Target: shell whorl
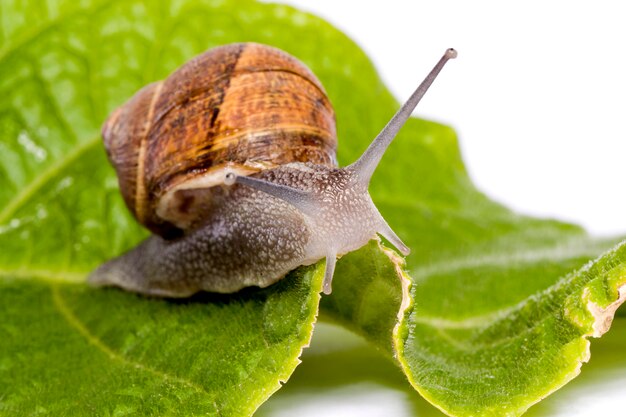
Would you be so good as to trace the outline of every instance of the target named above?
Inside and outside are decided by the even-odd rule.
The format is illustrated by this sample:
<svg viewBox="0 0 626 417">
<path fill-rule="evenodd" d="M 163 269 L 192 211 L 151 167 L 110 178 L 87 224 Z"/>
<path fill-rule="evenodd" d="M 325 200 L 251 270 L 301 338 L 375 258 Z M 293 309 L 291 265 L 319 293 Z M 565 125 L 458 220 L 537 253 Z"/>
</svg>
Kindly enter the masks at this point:
<svg viewBox="0 0 626 417">
<path fill-rule="evenodd" d="M 221 171 L 226 167 L 245 175 L 292 162 L 307 162 L 328 166 L 336 166 L 335 152 L 337 146 L 334 111 L 320 82 L 306 66 L 284 52 L 264 45 L 244 43 L 227 45 L 210 50 L 186 63 L 164 80 L 144 87 L 125 104 L 113 112 L 103 126 L 102 133 L 109 158 L 117 171 L 124 200 L 137 219 L 152 231 L 165 237 L 174 236 L 198 223 L 197 215 L 209 205 L 210 187 L 223 183 Z M 198 194 L 192 190 L 204 190 Z"/>
</svg>

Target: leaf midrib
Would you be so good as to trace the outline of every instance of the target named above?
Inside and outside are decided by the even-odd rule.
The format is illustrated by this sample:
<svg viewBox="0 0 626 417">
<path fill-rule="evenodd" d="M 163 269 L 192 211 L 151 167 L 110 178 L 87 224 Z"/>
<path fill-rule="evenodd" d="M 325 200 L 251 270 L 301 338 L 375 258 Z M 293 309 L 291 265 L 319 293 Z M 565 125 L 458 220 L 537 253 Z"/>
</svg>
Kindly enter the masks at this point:
<svg viewBox="0 0 626 417">
<path fill-rule="evenodd" d="M 81 143 L 77 146 L 63 158 L 59 158 L 45 169 L 27 185 L 21 189 L 19 193 L 8 203 L 0 213 L 0 225 L 8 222 L 15 213 L 39 190 L 47 183 L 51 180 L 60 172 L 80 157 L 84 153 L 91 149 L 99 143 L 100 137 L 98 136 Z"/>
<path fill-rule="evenodd" d="M 26 33 L 14 42 L 9 44 L 4 48 L 0 49 L 0 65 L 10 57 L 14 53 L 22 49 L 26 46 L 51 30 L 59 26 L 75 16 L 88 12 L 96 12 L 108 5 L 112 4 L 117 0 L 107 0 L 93 5 L 91 9 L 81 8 L 80 7 L 70 12 L 63 14 L 61 14 L 54 19 L 52 19 L 31 31 Z"/>
<path fill-rule="evenodd" d="M 466 257 L 460 257 L 453 260 L 436 261 L 432 263 L 410 269 L 411 275 L 415 278 L 424 279 L 435 275 L 448 274 L 468 269 L 475 269 L 490 266 L 505 267 L 511 265 L 526 265 L 549 261 L 557 262 L 584 257 L 592 259 L 598 258 L 598 249 L 602 250 L 605 245 L 609 244 L 612 240 L 595 239 L 584 236 L 576 236 L 566 241 L 556 242 L 551 245 L 525 250 L 510 251 L 505 248 L 500 252 L 488 253 L 484 255 L 470 254 Z"/>
<path fill-rule="evenodd" d="M 122 355 L 117 353 L 91 332 L 79 318 L 72 311 L 63 298 L 58 285 L 51 285 L 51 295 L 55 308 L 63 319 L 67 322 L 69 326 L 82 336 L 86 341 L 104 354 L 111 361 L 120 363 L 124 366 L 143 371 L 166 381 L 177 383 L 193 390 L 212 399 L 211 394 L 203 387 L 193 382 L 150 367 L 138 362 L 130 360 Z M 220 411 L 213 400 L 212 402 L 218 416 Z"/>
<path fill-rule="evenodd" d="M 10 270 L 6 270 L 0 269 L 0 279 L 4 278 L 21 279 L 36 279 L 51 283 L 57 283 L 61 282 L 68 283 L 83 283 L 88 273 L 89 272 L 71 271 L 57 271 L 38 269 L 34 269 L 20 268 L 22 269 Z"/>
</svg>

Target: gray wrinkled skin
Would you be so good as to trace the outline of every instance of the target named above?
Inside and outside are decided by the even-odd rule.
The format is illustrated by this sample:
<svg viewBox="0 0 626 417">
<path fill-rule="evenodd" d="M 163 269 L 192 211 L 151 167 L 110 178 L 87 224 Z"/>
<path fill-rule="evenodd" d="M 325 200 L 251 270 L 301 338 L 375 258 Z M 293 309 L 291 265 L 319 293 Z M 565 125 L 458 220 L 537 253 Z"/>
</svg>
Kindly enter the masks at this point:
<svg viewBox="0 0 626 417">
<path fill-rule="evenodd" d="M 98 268 L 88 279 L 92 284 L 118 286 L 131 291 L 157 296 L 184 297 L 200 291 L 231 293 L 249 286 L 265 287 L 275 282 L 300 265 L 310 264 L 330 255 L 340 255 L 362 246 L 374 237 L 379 226 L 379 215 L 368 194 L 366 186 L 353 183 L 352 177 L 346 169 L 334 169 L 306 164 L 291 164 L 261 173 L 258 177 L 273 183 L 286 185 L 309 192 L 311 198 L 299 203 L 304 212 L 287 202 L 245 185 L 223 186 L 201 226 L 180 238 L 168 241 L 158 236 L 151 236 L 136 248 Z"/>
</svg>

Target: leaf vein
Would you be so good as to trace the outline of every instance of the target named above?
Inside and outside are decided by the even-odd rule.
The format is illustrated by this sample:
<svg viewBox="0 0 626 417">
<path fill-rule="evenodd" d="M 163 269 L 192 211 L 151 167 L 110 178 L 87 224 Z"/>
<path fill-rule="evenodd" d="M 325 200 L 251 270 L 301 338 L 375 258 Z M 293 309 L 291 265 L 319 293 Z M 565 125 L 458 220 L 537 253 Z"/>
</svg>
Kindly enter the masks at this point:
<svg viewBox="0 0 626 417">
<path fill-rule="evenodd" d="M 560 261 L 582 257 L 592 257 L 595 255 L 596 245 L 589 244 L 589 241 L 577 237 L 568 242 L 548 246 L 529 250 L 515 252 L 507 251 L 499 253 L 495 252 L 482 255 L 476 255 L 444 261 L 436 262 L 415 268 L 411 271 L 414 276 L 423 279 L 427 277 L 453 273 L 468 269 L 473 269 L 488 266 L 492 266 L 505 267 L 509 265 L 522 264 L 530 264 L 548 261 Z M 603 242 L 599 240 L 593 243 L 601 245 Z"/>
<path fill-rule="evenodd" d="M 80 144 L 76 147 L 63 158 L 60 158 L 50 165 L 37 177 L 22 189 L 10 203 L 6 205 L 4 209 L 0 212 L 0 224 L 6 223 L 15 213 L 22 206 L 39 190 L 47 183 L 53 179 L 57 174 L 77 159 L 84 153 L 89 150 L 99 142 L 99 136 L 91 139 Z"/>
<path fill-rule="evenodd" d="M 62 132 L 67 138 L 78 142 L 78 136 L 64 116 L 60 108 L 60 104 L 53 93 L 48 79 L 47 81 L 43 74 L 43 68 L 36 62 L 32 60 L 31 64 L 33 68 L 33 80 L 39 87 L 41 94 L 42 104 L 44 104 L 48 115 L 57 120 L 57 121 Z"/>
<path fill-rule="evenodd" d="M 51 282 L 60 282 L 75 283 L 84 281 L 84 280 L 88 272 L 70 271 L 62 271 L 42 270 L 22 268 L 21 269 L 11 270 L 0 270 L 0 278 L 31 279 L 37 279 Z"/>
<path fill-rule="evenodd" d="M 172 381 L 192 389 L 199 393 L 212 398 L 211 394 L 202 387 L 186 379 L 171 375 L 165 372 L 154 369 L 141 363 L 130 360 L 122 355 L 117 353 L 99 339 L 96 335 L 92 334 L 82 321 L 78 318 L 66 303 L 57 285 L 53 285 L 51 289 L 53 302 L 57 310 L 70 326 L 86 339 L 89 344 L 95 347 L 103 353 L 112 361 L 143 371 L 166 381 Z M 219 414 L 217 407 L 215 411 Z"/>
<path fill-rule="evenodd" d="M 4 63 L 8 58 L 16 52 L 21 50 L 32 42 L 38 39 L 50 31 L 60 26 L 75 17 L 91 11 L 88 9 L 78 8 L 69 13 L 61 14 L 57 17 L 48 21 L 40 26 L 36 26 L 33 30 L 20 37 L 17 41 L 10 45 L 9 44 L 4 48 L 0 49 L 0 65 Z M 111 0 L 107 0 L 98 4 L 92 9 L 92 13 L 96 13 L 106 6 L 115 2 Z"/>
</svg>

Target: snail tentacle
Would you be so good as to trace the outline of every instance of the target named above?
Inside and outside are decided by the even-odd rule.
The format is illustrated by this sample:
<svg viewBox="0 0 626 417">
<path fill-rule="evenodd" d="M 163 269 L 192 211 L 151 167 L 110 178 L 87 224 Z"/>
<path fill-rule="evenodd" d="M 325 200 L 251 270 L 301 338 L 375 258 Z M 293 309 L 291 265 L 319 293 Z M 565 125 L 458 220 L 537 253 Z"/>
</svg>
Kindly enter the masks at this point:
<svg viewBox="0 0 626 417">
<path fill-rule="evenodd" d="M 413 93 L 376 137 L 359 159 L 346 168 L 353 170 L 359 180 L 366 187 L 386 150 L 401 128 L 409 118 L 414 110 L 449 59 L 455 59 L 457 54 L 454 49 L 449 48 Z"/>
<path fill-rule="evenodd" d="M 242 184 L 266 193 L 289 203 L 305 214 L 314 216 L 316 212 L 315 208 L 316 206 L 315 196 L 311 192 L 302 190 L 291 186 L 275 183 L 259 178 L 238 175 L 230 171 L 225 174 L 224 184 L 228 185 L 232 185 L 236 183 Z"/>
<path fill-rule="evenodd" d="M 325 295 L 330 295 L 332 291 L 332 279 L 333 279 L 337 256 L 336 253 L 329 253 L 326 257 L 326 264 L 324 280 L 323 285 L 323 291 Z"/>
<path fill-rule="evenodd" d="M 381 221 L 379 230 L 376 232 L 389 241 L 395 248 L 403 254 L 401 255 L 408 256 L 410 253 L 410 249 L 398 236 L 391 228 L 381 215 L 380 218 Z"/>
</svg>

